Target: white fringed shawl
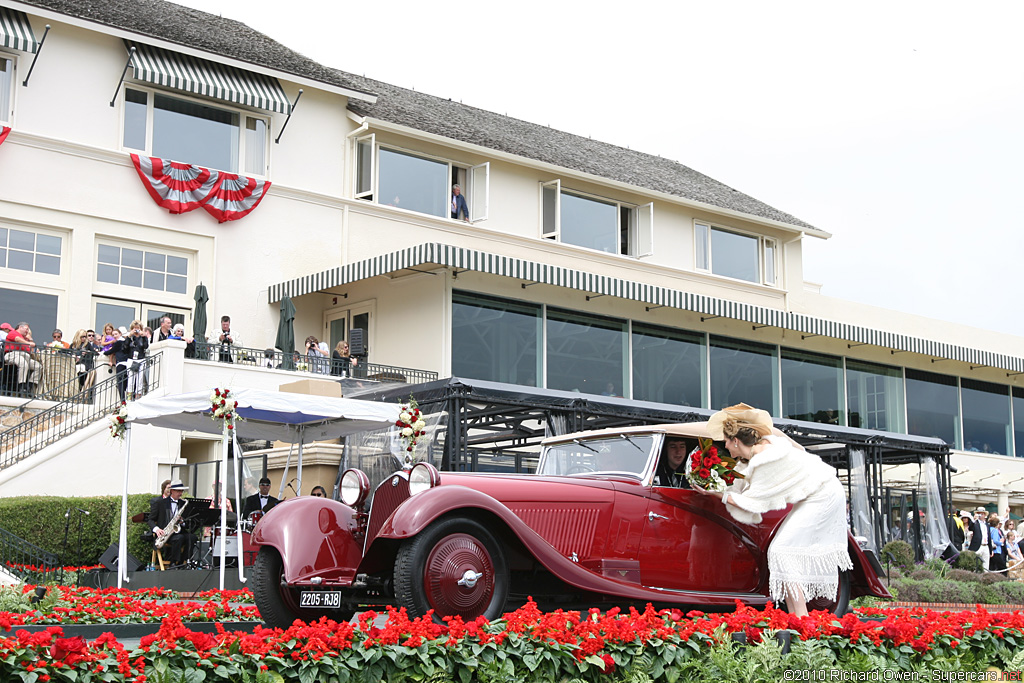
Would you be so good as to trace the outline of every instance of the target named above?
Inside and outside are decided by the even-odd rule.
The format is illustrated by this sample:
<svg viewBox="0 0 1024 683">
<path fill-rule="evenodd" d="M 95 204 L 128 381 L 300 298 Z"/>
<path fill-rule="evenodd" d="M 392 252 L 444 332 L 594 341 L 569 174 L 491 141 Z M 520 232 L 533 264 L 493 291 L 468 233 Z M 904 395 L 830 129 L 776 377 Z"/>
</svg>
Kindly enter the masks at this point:
<svg viewBox="0 0 1024 683">
<path fill-rule="evenodd" d="M 761 523 L 762 513 L 783 508 L 788 504 L 799 502 L 818 491 L 828 480 L 836 478 L 836 471 L 817 456 L 792 445 L 786 437 L 769 436 L 764 438 L 771 444 L 753 457 L 745 468 L 740 465 L 736 470 L 744 474 L 745 479 L 737 479 L 735 484 L 727 488 L 726 507 L 734 519 L 742 523 L 751 524 Z"/>
</svg>

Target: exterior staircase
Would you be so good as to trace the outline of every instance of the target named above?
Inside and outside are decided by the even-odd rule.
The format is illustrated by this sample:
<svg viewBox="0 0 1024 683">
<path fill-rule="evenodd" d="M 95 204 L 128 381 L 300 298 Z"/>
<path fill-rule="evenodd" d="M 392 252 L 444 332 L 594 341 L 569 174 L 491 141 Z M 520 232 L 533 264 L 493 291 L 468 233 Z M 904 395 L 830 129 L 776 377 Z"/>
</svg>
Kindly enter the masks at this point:
<svg viewBox="0 0 1024 683">
<path fill-rule="evenodd" d="M 10 467 L 48 446 L 112 413 L 121 403 L 115 375 L 89 389 L 75 393 L 51 406 L 43 409 L 34 408 L 31 400 L 0 415 L 0 470 Z M 161 355 L 157 354 L 146 360 L 150 370 L 149 392 L 156 389 L 159 383 Z M 77 390 L 77 378 L 72 380 Z"/>
</svg>

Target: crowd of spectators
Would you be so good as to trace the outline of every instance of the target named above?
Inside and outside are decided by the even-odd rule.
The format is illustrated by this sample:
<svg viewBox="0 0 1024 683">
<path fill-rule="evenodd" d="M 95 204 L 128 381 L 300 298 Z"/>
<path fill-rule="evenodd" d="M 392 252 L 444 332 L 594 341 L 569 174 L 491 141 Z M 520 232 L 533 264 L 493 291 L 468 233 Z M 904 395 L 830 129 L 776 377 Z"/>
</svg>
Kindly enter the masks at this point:
<svg viewBox="0 0 1024 683">
<path fill-rule="evenodd" d="M 957 550 L 968 550 L 977 554 L 982 561 L 982 566 L 986 571 L 997 572 L 1006 572 L 1009 577 L 1020 580 L 1024 575 L 1024 555 L 1020 546 L 1022 539 L 1016 528 L 1016 522 L 1010 517 L 1008 509 L 1003 516 L 979 506 L 972 514 L 961 509 L 954 524 L 952 541 Z"/>
<path fill-rule="evenodd" d="M 50 342 L 44 345 L 36 341 L 29 323 L 21 322 L 16 326 L 5 322 L 0 325 L 0 392 L 27 397 L 36 396 L 42 388 L 45 354 L 58 353 L 73 357 L 79 392 L 92 390 L 96 385 L 112 376 L 116 376 L 118 393 L 121 401 L 132 400 L 148 392 L 149 368 L 147 361 L 150 344 L 167 340 L 180 340 L 186 342 L 185 357 L 232 363 L 239 359 L 254 360 L 242 348 L 242 342 L 232 329 L 230 316 L 221 316 L 219 330 L 199 341 L 187 335 L 183 323 L 174 324 L 170 316 L 162 316 L 155 331 L 136 319 L 126 327 L 106 323 L 100 333 L 90 329 L 78 329 L 68 342 L 59 328 L 52 331 Z M 295 369 L 339 377 L 352 377 L 359 366 L 359 359 L 352 354 L 347 340 L 338 342 L 333 350 L 324 342 L 311 335 L 305 339 L 305 354 L 292 350 Z M 282 351 L 268 347 L 263 364 L 270 368 L 282 368 Z M 47 379 L 47 392 L 55 387 L 48 386 L 53 380 Z"/>
</svg>

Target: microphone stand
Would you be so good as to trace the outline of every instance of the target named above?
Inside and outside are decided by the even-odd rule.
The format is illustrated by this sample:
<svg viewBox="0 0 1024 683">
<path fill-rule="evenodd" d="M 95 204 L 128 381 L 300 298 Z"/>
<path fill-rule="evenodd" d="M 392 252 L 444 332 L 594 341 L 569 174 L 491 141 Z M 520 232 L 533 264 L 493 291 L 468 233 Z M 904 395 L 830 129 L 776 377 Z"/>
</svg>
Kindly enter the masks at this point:
<svg viewBox="0 0 1024 683">
<path fill-rule="evenodd" d="M 65 514 L 65 521 L 64 532 L 61 555 L 60 556 L 62 567 L 66 564 L 66 554 L 68 538 L 71 508 L 68 508 Z M 64 578 L 61 575 L 61 580 Z"/>
</svg>

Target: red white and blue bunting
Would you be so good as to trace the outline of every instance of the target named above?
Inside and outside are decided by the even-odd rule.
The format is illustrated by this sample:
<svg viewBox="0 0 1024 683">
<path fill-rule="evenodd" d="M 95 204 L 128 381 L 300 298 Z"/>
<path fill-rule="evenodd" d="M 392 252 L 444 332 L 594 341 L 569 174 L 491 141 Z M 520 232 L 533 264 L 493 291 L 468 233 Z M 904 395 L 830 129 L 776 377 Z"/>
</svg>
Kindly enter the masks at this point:
<svg viewBox="0 0 1024 683">
<path fill-rule="evenodd" d="M 4 142 L 11 130 L 11 127 L 5 126 L 0 127 L 0 145 Z"/>
<path fill-rule="evenodd" d="M 174 214 L 185 213 L 201 207 L 213 216 L 221 223 L 242 218 L 256 208 L 264 197 L 272 182 L 154 157 L 143 157 L 137 154 L 131 154 L 132 161 L 146 189 L 157 204 Z"/>
</svg>

